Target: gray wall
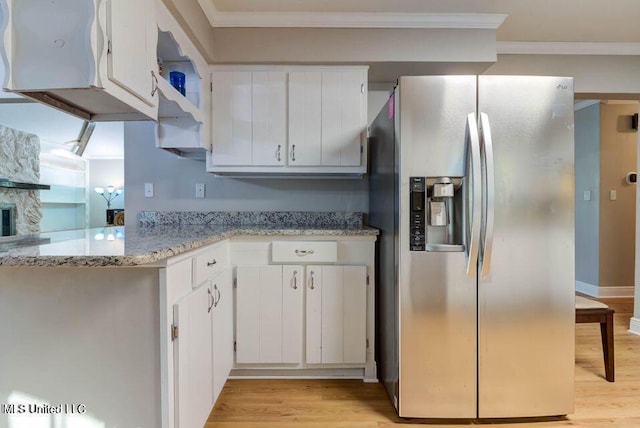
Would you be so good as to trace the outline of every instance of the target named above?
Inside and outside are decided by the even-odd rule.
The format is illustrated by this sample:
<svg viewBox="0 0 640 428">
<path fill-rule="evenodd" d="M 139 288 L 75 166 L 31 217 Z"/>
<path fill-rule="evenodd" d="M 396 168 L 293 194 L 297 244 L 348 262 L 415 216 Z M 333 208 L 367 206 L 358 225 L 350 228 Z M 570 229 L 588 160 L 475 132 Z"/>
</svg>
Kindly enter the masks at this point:
<svg viewBox="0 0 640 428">
<path fill-rule="evenodd" d="M 263 211 L 368 211 L 368 185 L 366 179 L 306 179 L 302 178 L 278 179 L 253 178 L 249 179 L 219 178 L 205 171 L 205 162 L 186 160 L 155 147 L 154 136 L 154 122 L 134 122 L 125 124 L 124 134 L 125 148 L 125 181 L 126 185 L 125 200 L 127 224 L 131 224 L 139 212 L 145 210 L 172 211 L 231 211 L 236 210 Z M 195 199 L 195 183 L 205 183 L 206 194 L 204 199 Z M 144 183 L 154 183 L 155 194 L 153 198 L 144 198 Z"/>
<path fill-rule="evenodd" d="M 599 201 L 600 149 L 600 104 L 598 103 L 575 112 L 575 169 L 576 215 L 576 280 L 595 285 L 599 285 Z M 583 196 L 585 191 L 591 191 L 591 200 L 585 201 Z"/>
</svg>

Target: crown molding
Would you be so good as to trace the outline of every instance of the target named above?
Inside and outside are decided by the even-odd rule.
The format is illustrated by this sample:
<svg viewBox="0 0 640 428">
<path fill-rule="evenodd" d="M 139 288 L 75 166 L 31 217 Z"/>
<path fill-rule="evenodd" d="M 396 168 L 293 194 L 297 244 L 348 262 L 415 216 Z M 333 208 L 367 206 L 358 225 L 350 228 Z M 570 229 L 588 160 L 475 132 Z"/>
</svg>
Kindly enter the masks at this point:
<svg viewBox="0 0 640 428">
<path fill-rule="evenodd" d="M 213 23 L 218 12 L 213 1 L 214 0 L 197 0 L 197 1 L 211 25 L 213 26 L 212 22 Z"/>
<path fill-rule="evenodd" d="M 623 42 L 618 43 L 616 42 L 520 42 L 498 41 L 496 44 L 497 54 L 520 54 L 543 55 L 640 55 L 640 43 L 631 42 L 627 43 Z"/>
<path fill-rule="evenodd" d="M 197 0 L 212 26 L 218 28 L 240 27 L 249 28 L 415 28 L 462 29 L 496 29 L 506 20 L 507 14 L 443 13 L 354 13 L 278 12 L 230 12 L 218 11 L 211 0 Z"/>
</svg>

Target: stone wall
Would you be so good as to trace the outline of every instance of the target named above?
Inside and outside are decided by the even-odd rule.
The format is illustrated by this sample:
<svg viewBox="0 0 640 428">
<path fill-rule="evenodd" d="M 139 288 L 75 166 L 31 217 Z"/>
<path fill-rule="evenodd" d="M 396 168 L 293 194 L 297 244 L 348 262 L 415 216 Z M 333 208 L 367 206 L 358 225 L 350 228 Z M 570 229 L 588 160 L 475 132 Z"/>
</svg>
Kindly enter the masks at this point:
<svg viewBox="0 0 640 428">
<path fill-rule="evenodd" d="M 20 131 L 0 125 L 0 178 L 7 178 L 13 181 L 29 183 L 39 183 L 40 173 L 39 163 L 40 143 L 38 136 Z M 39 190 L 6 189 L 0 187 L 0 202 L 16 204 L 16 229 L 18 235 L 40 232 L 41 208 Z"/>
</svg>

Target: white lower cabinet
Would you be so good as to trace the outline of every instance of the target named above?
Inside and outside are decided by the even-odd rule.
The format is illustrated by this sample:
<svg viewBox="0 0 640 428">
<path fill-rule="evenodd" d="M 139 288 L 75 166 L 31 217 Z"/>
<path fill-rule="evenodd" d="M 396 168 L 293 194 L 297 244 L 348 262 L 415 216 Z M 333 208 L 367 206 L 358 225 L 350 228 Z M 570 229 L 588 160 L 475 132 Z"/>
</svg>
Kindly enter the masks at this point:
<svg viewBox="0 0 640 428">
<path fill-rule="evenodd" d="M 175 394 L 175 418 L 177 427 L 200 427 L 204 425 L 214 402 L 213 385 L 213 369 L 212 364 L 213 350 L 212 317 L 211 313 L 213 297 L 211 289 L 208 284 L 204 284 L 174 304 L 174 325 L 177 329 L 177 337 L 174 341 Z"/>
<path fill-rule="evenodd" d="M 212 278 L 208 279 L 176 301 L 173 305 L 172 337 L 173 341 L 173 374 L 174 378 L 173 403 L 173 427 L 178 428 L 200 427 L 204 425 L 226 381 L 233 366 L 234 343 L 233 332 L 233 294 L 232 269 L 228 268 Z M 186 291 L 192 285 L 188 283 L 181 288 Z M 190 269 L 191 260 L 186 260 Z M 184 278 L 191 278 L 185 274 Z"/>
<path fill-rule="evenodd" d="M 306 363 L 311 364 L 366 363 L 366 266 L 307 266 L 306 295 Z"/>
<path fill-rule="evenodd" d="M 301 356 L 303 337 L 302 326 L 306 324 L 306 339 L 304 343 L 307 364 L 364 364 L 366 359 L 367 307 L 366 266 L 310 265 L 267 265 L 263 266 L 237 266 L 237 285 L 236 338 L 237 342 L 236 363 L 241 364 L 303 364 Z"/>
<path fill-rule="evenodd" d="M 236 340 L 237 344 L 236 359 L 237 364 L 301 363 L 302 340 L 303 274 L 303 266 L 295 265 L 268 265 L 266 266 L 237 266 Z"/>
</svg>

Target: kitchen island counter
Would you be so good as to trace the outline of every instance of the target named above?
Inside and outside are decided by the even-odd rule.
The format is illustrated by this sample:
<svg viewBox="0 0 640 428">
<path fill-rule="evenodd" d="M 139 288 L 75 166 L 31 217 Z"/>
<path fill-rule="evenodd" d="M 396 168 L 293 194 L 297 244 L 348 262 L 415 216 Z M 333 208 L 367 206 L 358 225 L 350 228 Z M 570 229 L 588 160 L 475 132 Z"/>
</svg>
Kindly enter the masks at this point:
<svg viewBox="0 0 640 428">
<path fill-rule="evenodd" d="M 72 266 L 86 267 L 147 265 L 160 262 L 170 257 L 236 236 L 376 236 L 380 231 L 369 227 L 307 227 L 275 225 L 200 225 L 112 226 L 98 228 L 42 233 L 20 237 L 0 238 L 0 266 L 39 266 L 43 267 Z"/>
</svg>

